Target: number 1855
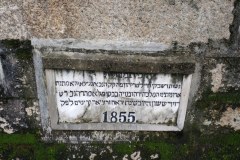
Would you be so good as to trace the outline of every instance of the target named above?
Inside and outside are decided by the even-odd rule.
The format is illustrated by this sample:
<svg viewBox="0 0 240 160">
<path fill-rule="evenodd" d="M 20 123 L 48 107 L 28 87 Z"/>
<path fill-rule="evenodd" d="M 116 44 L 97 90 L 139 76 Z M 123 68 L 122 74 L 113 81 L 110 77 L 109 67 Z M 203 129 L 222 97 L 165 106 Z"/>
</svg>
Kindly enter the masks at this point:
<svg viewBox="0 0 240 160">
<path fill-rule="evenodd" d="M 135 116 L 135 112 L 119 112 L 119 115 L 118 112 L 113 111 L 111 112 L 107 112 L 107 111 L 103 113 L 103 122 L 107 122 L 114 123 L 118 122 L 123 123 L 134 123 L 136 120 Z"/>
</svg>

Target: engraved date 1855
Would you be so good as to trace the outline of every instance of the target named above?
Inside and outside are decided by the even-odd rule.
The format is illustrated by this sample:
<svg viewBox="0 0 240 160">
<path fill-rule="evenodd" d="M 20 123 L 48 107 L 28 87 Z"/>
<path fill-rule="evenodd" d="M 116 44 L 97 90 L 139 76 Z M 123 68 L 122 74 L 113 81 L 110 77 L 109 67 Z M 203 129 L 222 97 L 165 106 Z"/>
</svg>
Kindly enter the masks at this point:
<svg viewBox="0 0 240 160">
<path fill-rule="evenodd" d="M 136 120 L 135 116 L 135 112 L 119 112 L 119 113 L 114 111 L 110 112 L 107 112 L 107 111 L 103 113 L 103 122 L 110 123 L 118 123 L 116 122 L 125 123 L 134 123 Z"/>
</svg>

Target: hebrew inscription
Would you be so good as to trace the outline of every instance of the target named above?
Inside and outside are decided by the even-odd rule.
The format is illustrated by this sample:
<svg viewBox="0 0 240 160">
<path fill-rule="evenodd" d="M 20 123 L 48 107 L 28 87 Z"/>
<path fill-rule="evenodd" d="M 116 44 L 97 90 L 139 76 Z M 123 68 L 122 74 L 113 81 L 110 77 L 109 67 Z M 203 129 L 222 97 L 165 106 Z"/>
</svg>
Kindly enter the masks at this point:
<svg viewBox="0 0 240 160">
<path fill-rule="evenodd" d="M 177 114 L 180 104 L 182 86 L 183 76 L 168 74 L 145 74 L 123 73 L 98 72 L 90 71 L 59 70 L 55 70 L 55 91 L 58 114 L 58 122 L 71 123 L 128 123 L 151 124 L 175 124 L 177 119 Z"/>
</svg>

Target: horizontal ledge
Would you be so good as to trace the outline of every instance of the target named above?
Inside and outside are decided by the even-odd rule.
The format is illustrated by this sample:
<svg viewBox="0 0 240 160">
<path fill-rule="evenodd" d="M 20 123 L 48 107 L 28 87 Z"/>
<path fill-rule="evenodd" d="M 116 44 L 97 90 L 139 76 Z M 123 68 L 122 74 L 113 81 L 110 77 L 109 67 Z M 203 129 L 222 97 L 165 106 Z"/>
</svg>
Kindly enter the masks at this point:
<svg viewBox="0 0 240 160">
<path fill-rule="evenodd" d="M 85 49 L 96 50 L 100 49 L 107 50 L 115 50 L 134 51 L 155 52 L 159 51 L 163 51 L 168 49 L 172 47 L 168 44 L 153 42 L 130 41 L 107 40 L 103 39 L 93 40 L 83 40 L 70 38 L 62 39 L 42 39 L 32 38 L 31 41 L 32 45 L 36 48 L 50 47 L 65 48 L 75 48 L 79 49 L 80 48 Z"/>
<path fill-rule="evenodd" d="M 118 59 L 82 59 L 60 58 L 47 58 L 43 57 L 43 67 L 46 69 L 70 69 L 79 70 L 100 71 L 114 72 L 141 73 L 167 73 L 172 74 L 170 73 L 177 74 L 190 74 L 194 72 L 195 68 L 195 63 L 191 62 L 170 62 L 166 60 L 160 61 L 162 60 L 155 60 L 149 61 L 147 58 L 145 62 L 143 59 L 139 60 L 134 60 L 124 58 Z"/>
<path fill-rule="evenodd" d="M 51 126 L 53 130 L 102 130 L 109 130 L 128 131 L 181 131 L 181 129 L 177 126 L 170 126 L 162 124 L 122 124 L 118 123 L 120 124 L 113 123 L 115 124 L 103 123 L 94 123 L 88 124 L 90 123 L 75 124 L 62 123 L 58 124 L 54 124 Z"/>
</svg>

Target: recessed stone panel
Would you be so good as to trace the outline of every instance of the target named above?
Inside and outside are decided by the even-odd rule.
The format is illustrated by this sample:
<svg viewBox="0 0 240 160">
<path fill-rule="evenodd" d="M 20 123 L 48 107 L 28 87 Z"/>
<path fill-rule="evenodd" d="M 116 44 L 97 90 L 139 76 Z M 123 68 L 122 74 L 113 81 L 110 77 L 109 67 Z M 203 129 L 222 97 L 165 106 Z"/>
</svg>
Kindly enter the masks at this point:
<svg viewBox="0 0 240 160">
<path fill-rule="evenodd" d="M 183 129 L 190 89 L 192 76 L 195 67 L 194 60 L 191 56 L 181 58 L 172 56 L 140 55 L 128 53 L 129 54 L 101 53 L 91 52 L 93 53 L 82 53 L 80 49 L 73 52 L 64 51 L 62 52 L 57 51 L 49 52 L 49 50 L 39 50 L 35 49 L 35 62 L 36 74 L 40 104 L 42 125 L 45 130 L 51 128 L 51 130 L 110 130 L 163 131 L 179 131 Z"/>
</svg>

